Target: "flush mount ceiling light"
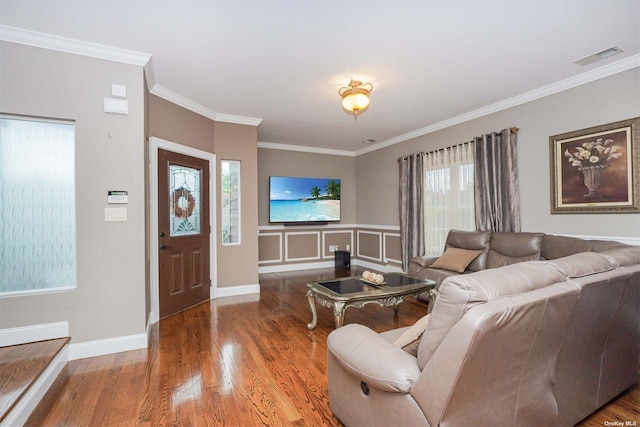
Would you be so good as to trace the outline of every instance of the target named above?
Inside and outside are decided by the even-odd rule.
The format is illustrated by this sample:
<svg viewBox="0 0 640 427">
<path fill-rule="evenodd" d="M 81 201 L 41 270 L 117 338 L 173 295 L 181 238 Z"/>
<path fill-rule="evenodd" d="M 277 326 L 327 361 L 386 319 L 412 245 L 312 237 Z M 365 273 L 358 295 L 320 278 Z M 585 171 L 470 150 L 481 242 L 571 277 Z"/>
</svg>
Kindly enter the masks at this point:
<svg viewBox="0 0 640 427">
<path fill-rule="evenodd" d="M 342 106 L 344 110 L 354 115 L 355 120 L 357 120 L 358 114 L 365 111 L 368 107 L 370 102 L 369 97 L 370 93 L 373 89 L 372 83 L 364 83 L 352 79 L 347 86 L 339 89 L 339 94 L 342 98 Z"/>
</svg>

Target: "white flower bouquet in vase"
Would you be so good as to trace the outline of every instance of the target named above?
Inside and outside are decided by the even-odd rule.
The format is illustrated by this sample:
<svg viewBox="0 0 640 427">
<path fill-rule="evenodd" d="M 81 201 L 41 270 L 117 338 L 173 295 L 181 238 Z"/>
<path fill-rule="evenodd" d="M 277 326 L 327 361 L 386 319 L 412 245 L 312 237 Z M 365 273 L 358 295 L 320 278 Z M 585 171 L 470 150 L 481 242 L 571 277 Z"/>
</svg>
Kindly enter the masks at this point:
<svg viewBox="0 0 640 427">
<path fill-rule="evenodd" d="M 618 146 L 613 144 L 613 140 L 609 139 L 598 138 L 594 141 L 582 143 L 582 146 L 576 147 L 573 153 L 567 149 L 564 154 L 568 159 L 572 166 L 577 168 L 583 174 L 584 180 L 584 184 L 589 191 L 582 197 L 589 198 L 594 198 L 598 195 L 597 191 L 601 184 L 602 175 L 610 160 L 616 159 L 622 157 Z"/>
</svg>

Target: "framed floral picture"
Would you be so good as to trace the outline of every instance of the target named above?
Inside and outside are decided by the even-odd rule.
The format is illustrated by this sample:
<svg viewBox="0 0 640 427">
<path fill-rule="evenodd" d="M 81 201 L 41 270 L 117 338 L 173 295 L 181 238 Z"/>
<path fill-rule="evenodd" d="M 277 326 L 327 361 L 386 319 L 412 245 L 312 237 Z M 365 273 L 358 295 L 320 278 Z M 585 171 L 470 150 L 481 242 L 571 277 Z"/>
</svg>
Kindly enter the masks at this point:
<svg viewBox="0 0 640 427">
<path fill-rule="evenodd" d="M 640 118 L 637 118 L 552 136 L 549 138 L 551 167 L 551 214 L 572 213 L 640 213 Z"/>
</svg>

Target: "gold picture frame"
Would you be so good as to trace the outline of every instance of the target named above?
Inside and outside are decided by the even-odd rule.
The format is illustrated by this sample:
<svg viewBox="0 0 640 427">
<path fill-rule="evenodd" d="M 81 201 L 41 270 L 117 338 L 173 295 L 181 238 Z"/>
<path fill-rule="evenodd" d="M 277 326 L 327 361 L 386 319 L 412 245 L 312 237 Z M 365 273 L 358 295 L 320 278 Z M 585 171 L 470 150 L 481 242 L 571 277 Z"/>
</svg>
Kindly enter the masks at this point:
<svg viewBox="0 0 640 427">
<path fill-rule="evenodd" d="M 553 136 L 549 136 L 551 179 L 551 214 L 615 213 L 640 213 L 640 117 Z"/>
</svg>

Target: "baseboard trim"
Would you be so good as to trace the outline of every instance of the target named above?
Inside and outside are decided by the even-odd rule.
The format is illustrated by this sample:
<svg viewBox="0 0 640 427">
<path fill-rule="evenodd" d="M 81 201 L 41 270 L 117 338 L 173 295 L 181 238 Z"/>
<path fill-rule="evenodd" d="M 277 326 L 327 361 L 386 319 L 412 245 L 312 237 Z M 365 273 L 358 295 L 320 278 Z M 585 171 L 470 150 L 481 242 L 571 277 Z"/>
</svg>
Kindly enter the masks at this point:
<svg viewBox="0 0 640 427">
<path fill-rule="evenodd" d="M 83 342 L 70 345 L 69 352 L 69 360 L 74 360 L 105 355 L 110 354 L 133 350 L 142 349 L 147 348 L 147 333 L 130 335 L 99 340 Z"/>
<path fill-rule="evenodd" d="M 259 268 L 259 274 L 268 273 L 286 272 L 303 270 L 327 268 L 335 267 L 335 261 L 326 261 L 324 262 L 305 263 L 293 264 L 287 264 L 274 266 L 262 267 Z M 367 268 L 378 271 L 387 272 L 404 272 L 400 266 L 395 266 L 391 264 L 378 264 L 361 259 L 351 258 L 351 266 L 357 266 Z"/>
<path fill-rule="evenodd" d="M 235 286 L 225 287 L 219 287 L 215 289 L 211 298 L 211 299 L 215 299 L 227 297 L 244 295 L 260 293 L 260 284 L 252 284 L 250 285 Z"/>
<path fill-rule="evenodd" d="M 35 325 L 3 329 L 0 329 L 0 347 L 23 344 L 33 342 L 61 338 L 69 337 L 69 323 L 66 321 Z"/>
<path fill-rule="evenodd" d="M 66 366 L 68 359 L 68 345 L 65 345 L 63 349 L 57 354 L 49 365 L 9 413 L 0 423 L 0 427 L 20 426 L 25 424 L 29 417 L 43 398 L 58 376 Z"/>
<path fill-rule="evenodd" d="M 335 266 L 335 261 L 330 261 L 314 262 L 308 263 L 286 264 L 274 266 L 259 267 L 259 274 L 266 273 L 283 272 L 303 270 L 313 269 L 328 268 Z M 353 259 L 352 262 L 353 265 Z"/>
</svg>

